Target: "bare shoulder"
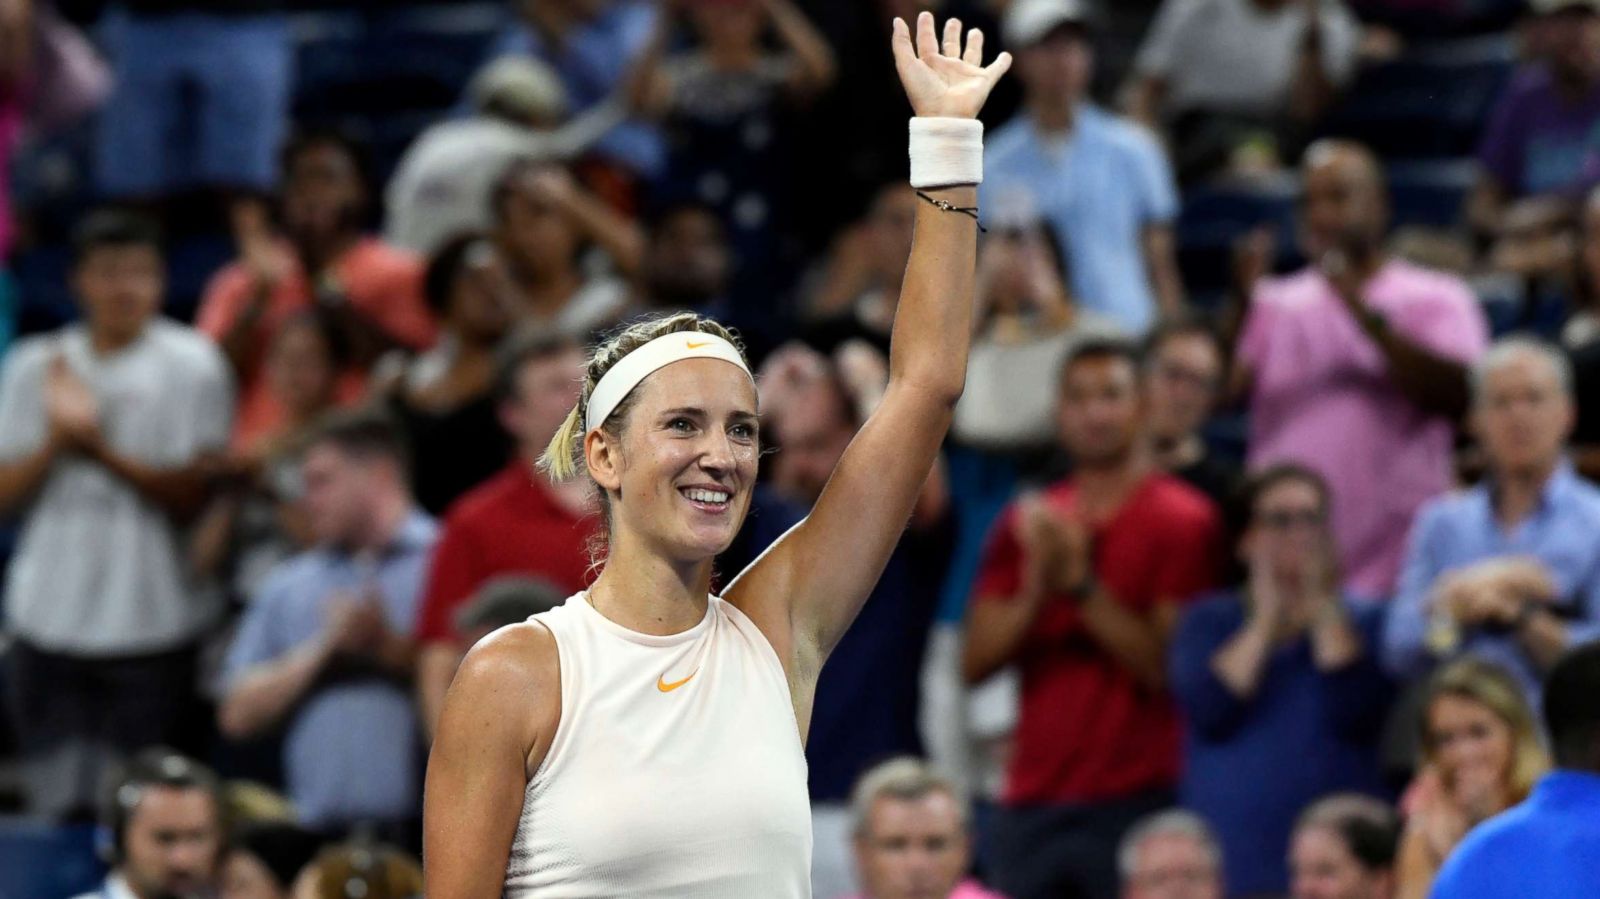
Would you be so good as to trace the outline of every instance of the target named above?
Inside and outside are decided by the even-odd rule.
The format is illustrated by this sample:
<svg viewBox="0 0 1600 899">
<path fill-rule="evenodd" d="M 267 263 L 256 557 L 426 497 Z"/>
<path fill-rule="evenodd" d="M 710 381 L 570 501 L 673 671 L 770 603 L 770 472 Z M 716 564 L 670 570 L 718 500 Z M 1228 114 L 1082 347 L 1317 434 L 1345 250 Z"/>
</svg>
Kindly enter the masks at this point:
<svg viewBox="0 0 1600 899">
<path fill-rule="evenodd" d="M 547 745 L 560 714 L 560 670 L 557 643 L 552 633 L 542 625 L 529 622 L 502 627 L 477 643 L 466 655 L 447 694 L 441 729 L 456 725 L 480 733 L 489 730 L 514 733 L 529 752 Z"/>
</svg>

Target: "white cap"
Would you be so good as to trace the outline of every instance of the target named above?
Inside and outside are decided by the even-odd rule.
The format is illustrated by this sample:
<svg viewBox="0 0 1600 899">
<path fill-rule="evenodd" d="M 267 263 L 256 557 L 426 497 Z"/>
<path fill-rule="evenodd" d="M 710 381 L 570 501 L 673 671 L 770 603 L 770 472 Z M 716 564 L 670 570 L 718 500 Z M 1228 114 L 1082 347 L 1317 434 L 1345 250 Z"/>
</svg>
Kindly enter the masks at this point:
<svg viewBox="0 0 1600 899">
<path fill-rule="evenodd" d="M 1057 27 L 1066 24 L 1085 26 L 1090 24 L 1090 11 L 1082 0 L 1014 0 L 1006 14 L 1003 22 L 1002 35 L 1008 47 L 1013 50 L 1024 48 L 1037 42 Z"/>
<path fill-rule="evenodd" d="M 557 73 L 545 63 L 531 57 L 503 56 L 487 64 L 475 74 L 468 88 L 469 95 L 475 107 L 480 110 L 495 106 L 526 120 L 553 122 L 564 117 L 567 107 L 566 91 Z"/>
</svg>

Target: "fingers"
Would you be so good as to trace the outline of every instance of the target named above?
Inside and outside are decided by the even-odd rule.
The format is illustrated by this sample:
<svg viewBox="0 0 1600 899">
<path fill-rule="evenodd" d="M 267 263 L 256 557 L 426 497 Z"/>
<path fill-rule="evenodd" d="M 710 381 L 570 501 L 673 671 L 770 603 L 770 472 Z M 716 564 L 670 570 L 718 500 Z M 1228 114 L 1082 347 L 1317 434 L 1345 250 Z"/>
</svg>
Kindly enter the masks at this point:
<svg viewBox="0 0 1600 899">
<path fill-rule="evenodd" d="M 943 47 L 942 49 L 943 55 L 952 59 L 960 59 L 962 54 L 961 46 L 962 24 L 958 18 L 952 17 L 947 20 L 944 27 Z"/>
<path fill-rule="evenodd" d="M 965 50 L 962 58 L 968 64 L 977 67 L 982 67 L 982 55 L 984 39 L 982 31 L 977 28 L 973 28 L 968 31 Z"/>
<path fill-rule="evenodd" d="M 934 18 L 931 12 L 925 11 L 919 14 L 917 21 L 916 50 L 919 58 L 926 59 L 939 55 L 938 43 L 935 31 Z"/>
<path fill-rule="evenodd" d="M 902 18 L 897 17 L 893 20 L 891 45 L 897 68 L 902 66 L 916 58 L 916 54 L 912 44 L 909 27 Z"/>
<path fill-rule="evenodd" d="M 991 86 L 999 80 L 1011 67 L 1013 58 L 1009 52 L 1002 52 L 991 64 L 983 69 Z"/>
</svg>

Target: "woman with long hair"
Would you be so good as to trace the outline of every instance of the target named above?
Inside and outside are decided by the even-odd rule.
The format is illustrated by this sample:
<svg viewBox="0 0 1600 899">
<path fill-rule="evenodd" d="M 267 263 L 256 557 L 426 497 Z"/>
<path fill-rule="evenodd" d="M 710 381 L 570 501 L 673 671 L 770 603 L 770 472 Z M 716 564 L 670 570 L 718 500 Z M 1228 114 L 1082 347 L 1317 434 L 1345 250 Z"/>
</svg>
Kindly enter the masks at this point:
<svg viewBox="0 0 1600 899">
<path fill-rule="evenodd" d="M 424 814 L 429 899 L 620 896 L 809 897 L 810 827 L 803 746 L 820 668 L 866 599 L 905 527 L 962 392 L 974 286 L 976 184 L 981 178 L 981 127 L 974 118 L 1010 57 L 981 68 L 983 35 L 947 21 L 941 46 L 931 13 L 923 13 L 912 30 L 897 19 L 892 40 L 896 64 L 913 110 L 910 147 L 913 185 L 925 193 L 895 327 L 887 391 L 844 455 L 811 514 L 730 583 L 721 596 L 710 595 L 713 560 L 737 534 L 749 504 L 760 452 L 756 387 L 731 332 L 693 313 L 645 320 L 622 330 L 594 351 L 578 403 L 545 457 L 553 476 L 588 475 L 599 488 L 606 540 L 603 566 L 593 586 L 556 609 L 490 635 L 470 652 L 447 696 L 430 760 Z"/>
<path fill-rule="evenodd" d="M 1420 724 L 1424 768 L 1410 798 L 1411 809 L 1397 864 L 1397 899 L 1421 899 L 1426 896 L 1445 859 L 1474 825 L 1523 801 L 1551 764 L 1541 740 L 1534 717 L 1517 682 L 1501 667 L 1469 656 L 1440 669 L 1428 684 Z"/>
</svg>

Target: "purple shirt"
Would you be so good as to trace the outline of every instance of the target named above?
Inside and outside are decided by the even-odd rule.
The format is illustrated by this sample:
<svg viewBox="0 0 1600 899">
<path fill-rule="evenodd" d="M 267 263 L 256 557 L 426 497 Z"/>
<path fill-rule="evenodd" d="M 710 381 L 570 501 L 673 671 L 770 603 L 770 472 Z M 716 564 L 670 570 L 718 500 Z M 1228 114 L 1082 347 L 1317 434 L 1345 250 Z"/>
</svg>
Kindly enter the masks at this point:
<svg viewBox="0 0 1600 899">
<path fill-rule="evenodd" d="M 1549 71 L 1542 67 L 1527 68 L 1515 75 L 1493 110 L 1479 153 L 1480 164 L 1512 196 L 1563 194 L 1577 197 L 1600 179 L 1600 81 L 1590 88 L 1585 96 L 1575 99 L 1561 95 Z"/>
<path fill-rule="evenodd" d="M 1321 473 L 1332 490 L 1332 524 L 1350 592 L 1369 597 L 1386 597 L 1394 586 L 1413 515 L 1424 501 L 1446 489 L 1451 483 L 1452 424 L 1446 417 L 1422 411 L 1404 396 L 1390 378 L 1380 349 L 1365 335 L 1328 282 L 1316 271 L 1308 269 L 1285 277 L 1264 279 L 1257 285 L 1238 349 L 1240 363 L 1253 374 L 1248 463 L 1253 469 L 1283 461 L 1298 461 Z M 1486 322 L 1474 296 L 1460 279 L 1394 260 L 1380 269 L 1364 291 L 1368 307 L 1383 314 L 1395 332 L 1442 356 L 1469 364 L 1487 348 Z"/>
</svg>

